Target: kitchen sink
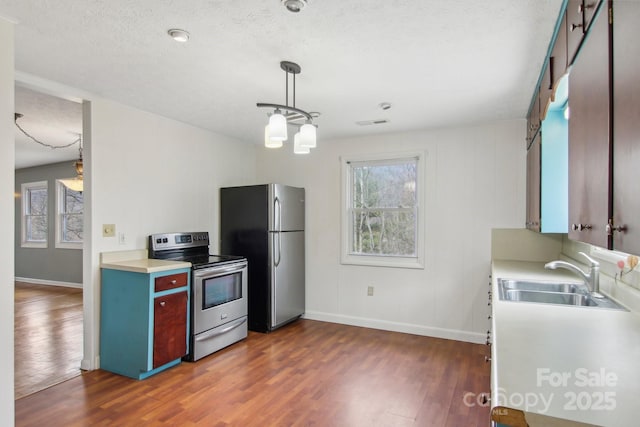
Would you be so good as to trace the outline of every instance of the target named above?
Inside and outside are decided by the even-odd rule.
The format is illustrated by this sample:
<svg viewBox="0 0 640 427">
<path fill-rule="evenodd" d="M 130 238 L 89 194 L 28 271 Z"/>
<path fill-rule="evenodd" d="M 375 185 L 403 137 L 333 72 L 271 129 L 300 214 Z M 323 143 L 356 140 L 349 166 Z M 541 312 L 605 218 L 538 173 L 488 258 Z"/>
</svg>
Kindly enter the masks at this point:
<svg viewBox="0 0 640 427">
<path fill-rule="evenodd" d="M 579 306 L 598 306 L 589 295 L 576 293 L 550 292 L 519 290 L 510 289 L 505 291 L 505 295 L 503 299 L 510 301 L 520 301 L 553 304 L 559 304 Z"/>
<path fill-rule="evenodd" d="M 500 289 L 511 290 L 531 291 L 542 292 L 578 293 L 588 294 L 589 290 L 585 284 L 572 283 L 533 281 L 519 280 L 505 279 L 499 279 Z"/>
<path fill-rule="evenodd" d="M 557 282 L 549 282 L 506 279 L 498 279 L 499 300 L 551 304 L 614 309 L 621 310 L 627 310 L 625 308 L 614 301 L 606 297 L 596 297 L 592 295 L 585 284 Z"/>
</svg>

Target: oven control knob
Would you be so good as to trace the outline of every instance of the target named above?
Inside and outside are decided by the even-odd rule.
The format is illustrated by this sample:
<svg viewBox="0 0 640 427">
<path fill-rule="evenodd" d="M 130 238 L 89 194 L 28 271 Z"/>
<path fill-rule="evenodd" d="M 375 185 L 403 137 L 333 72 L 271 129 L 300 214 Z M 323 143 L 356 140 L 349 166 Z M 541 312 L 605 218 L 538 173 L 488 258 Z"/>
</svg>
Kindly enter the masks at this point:
<svg viewBox="0 0 640 427">
<path fill-rule="evenodd" d="M 168 238 L 163 238 L 162 241 L 162 243 L 168 243 Z"/>
</svg>

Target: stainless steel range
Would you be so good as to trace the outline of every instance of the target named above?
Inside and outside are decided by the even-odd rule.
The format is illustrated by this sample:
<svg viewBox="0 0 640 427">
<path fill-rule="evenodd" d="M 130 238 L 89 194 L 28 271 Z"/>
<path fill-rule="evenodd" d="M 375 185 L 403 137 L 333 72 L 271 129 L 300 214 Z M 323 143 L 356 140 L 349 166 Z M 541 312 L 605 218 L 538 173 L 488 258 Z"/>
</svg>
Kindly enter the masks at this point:
<svg viewBox="0 0 640 427">
<path fill-rule="evenodd" d="M 209 237 L 208 232 L 152 234 L 149 238 L 149 258 L 186 261 L 192 263 L 192 282 L 190 326 L 191 330 L 189 352 L 184 360 L 195 361 L 247 337 L 247 316 L 248 312 L 247 293 L 247 260 L 241 256 L 209 255 Z"/>
</svg>

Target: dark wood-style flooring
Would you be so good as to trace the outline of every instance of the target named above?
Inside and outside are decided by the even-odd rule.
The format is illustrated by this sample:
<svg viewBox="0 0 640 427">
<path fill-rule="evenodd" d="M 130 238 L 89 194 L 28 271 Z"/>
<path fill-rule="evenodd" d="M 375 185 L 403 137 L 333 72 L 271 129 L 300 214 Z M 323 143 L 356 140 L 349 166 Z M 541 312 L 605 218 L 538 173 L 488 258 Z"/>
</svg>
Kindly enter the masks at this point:
<svg viewBox="0 0 640 427">
<path fill-rule="evenodd" d="M 454 426 L 459 427 L 488 426 L 489 408 L 465 405 L 463 399 L 466 393 L 478 394 L 489 391 L 489 367 L 484 361 L 487 346 L 301 319 L 269 334 L 249 333 L 249 338 L 194 363 L 186 362 L 142 381 L 138 381 L 100 370 L 86 372 L 81 376 L 16 401 L 16 426 L 224 426 Z"/>
<path fill-rule="evenodd" d="M 83 348 L 83 323 L 82 290 L 75 288 L 32 284 L 21 282 L 15 282 L 15 303 L 14 344 L 15 398 L 18 399 L 66 380 L 80 375 L 80 366 Z"/>
</svg>

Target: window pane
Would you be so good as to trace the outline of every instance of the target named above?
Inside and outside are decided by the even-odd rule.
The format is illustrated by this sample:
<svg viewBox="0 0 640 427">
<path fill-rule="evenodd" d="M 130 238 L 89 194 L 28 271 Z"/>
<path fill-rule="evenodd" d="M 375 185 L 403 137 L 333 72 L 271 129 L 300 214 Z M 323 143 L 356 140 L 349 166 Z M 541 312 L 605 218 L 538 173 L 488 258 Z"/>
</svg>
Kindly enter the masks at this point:
<svg viewBox="0 0 640 427">
<path fill-rule="evenodd" d="M 414 207 L 416 203 L 416 190 L 417 162 L 413 160 L 405 163 L 384 165 L 366 164 L 352 164 L 353 194 L 352 206 L 356 208 L 373 208 L 378 207 L 383 208 Z"/>
<path fill-rule="evenodd" d="M 62 200 L 60 216 L 60 241 L 63 243 L 80 243 L 83 239 L 83 193 L 71 189 L 61 184 L 60 185 Z"/>
<path fill-rule="evenodd" d="M 74 214 L 66 214 L 62 216 L 62 242 L 82 242 L 83 238 L 83 219 L 82 215 Z"/>
<path fill-rule="evenodd" d="M 46 242 L 47 232 L 47 216 L 26 216 L 26 240 L 32 242 Z"/>
<path fill-rule="evenodd" d="M 34 215 L 46 215 L 47 211 L 47 188 L 32 188 L 27 190 L 28 195 L 27 214 Z"/>
<path fill-rule="evenodd" d="M 64 213 L 83 213 L 83 193 L 72 190 L 64 186 Z"/>
<path fill-rule="evenodd" d="M 417 209 L 418 205 L 416 184 L 417 180 L 417 158 L 372 162 L 354 162 L 350 164 L 352 192 L 350 219 L 351 223 L 351 255 L 368 255 L 413 257 L 417 256 Z"/>
<path fill-rule="evenodd" d="M 25 226 L 24 235 L 25 242 L 43 243 L 47 241 L 47 225 L 48 192 L 47 188 L 39 183 L 24 184 L 23 198 L 25 198 L 24 211 L 24 222 Z"/>
<path fill-rule="evenodd" d="M 415 210 L 354 210 L 352 219 L 353 223 L 353 238 L 352 242 L 353 254 L 370 255 L 401 256 L 416 256 L 416 219 Z"/>
</svg>

